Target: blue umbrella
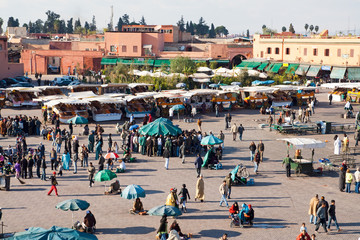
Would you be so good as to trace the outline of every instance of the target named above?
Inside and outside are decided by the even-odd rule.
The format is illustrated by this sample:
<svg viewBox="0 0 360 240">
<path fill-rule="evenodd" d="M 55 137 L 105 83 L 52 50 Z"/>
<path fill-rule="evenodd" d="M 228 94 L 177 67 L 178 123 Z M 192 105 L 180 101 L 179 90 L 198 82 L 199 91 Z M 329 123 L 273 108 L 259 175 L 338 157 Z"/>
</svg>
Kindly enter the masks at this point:
<svg viewBox="0 0 360 240">
<path fill-rule="evenodd" d="M 71 200 L 66 200 L 56 205 L 56 208 L 60 209 L 64 211 L 69 211 L 67 210 L 74 211 L 78 211 L 79 209 L 82 210 L 86 210 L 90 205 L 87 201 L 76 199 L 69 199 Z"/>
<path fill-rule="evenodd" d="M 219 88 L 219 84 L 210 84 L 209 87 L 214 88 Z"/>
<path fill-rule="evenodd" d="M 180 104 L 176 105 L 174 105 L 171 109 L 175 111 L 179 111 L 180 110 L 185 109 L 184 105 Z"/>
<path fill-rule="evenodd" d="M 85 118 L 77 115 L 78 116 L 76 116 L 72 118 L 67 121 L 68 123 L 72 122 L 74 124 L 86 124 L 88 123 L 88 119 Z"/>
<path fill-rule="evenodd" d="M 231 85 L 242 85 L 242 83 L 240 82 L 232 82 Z"/>
<path fill-rule="evenodd" d="M 99 239 L 94 235 L 77 231 L 69 228 L 65 228 L 54 226 L 49 229 L 46 229 L 38 227 L 31 227 L 27 230 L 28 231 L 15 233 L 15 235 L 14 236 L 9 238 L 9 240 L 26 240 L 30 239 L 35 240 L 45 240 L 49 239 L 58 240 L 94 240 Z"/>
<path fill-rule="evenodd" d="M 129 185 L 122 191 L 121 196 L 122 197 L 126 199 L 133 199 L 140 198 L 145 198 L 146 195 L 145 190 L 138 185 L 131 184 L 133 185 Z"/>
<path fill-rule="evenodd" d="M 137 125 L 133 125 L 129 127 L 130 132 L 131 130 L 139 128 L 139 126 Z"/>
<path fill-rule="evenodd" d="M 204 137 L 201 141 L 201 145 L 215 145 L 223 143 L 224 142 L 220 139 L 211 134 L 211 135 Z"/>
<path fill-rule="evenodd" d="M 186 88 L 186 84 L 184 83 L 178 83 L 177 85 L 176 83 L 176 88 Z"/>
<path fill-rule="evenodd" d="M 182 215 L 181 211 L 177 208 L 172 206 L 164 205 L 160 206 L 158 206 L 153 208 L 149 210 L 148 214 L 150 215 L 157 216 L 161 216 L 165 214 L 168 216 L 177 216 Z"/>
</svg>

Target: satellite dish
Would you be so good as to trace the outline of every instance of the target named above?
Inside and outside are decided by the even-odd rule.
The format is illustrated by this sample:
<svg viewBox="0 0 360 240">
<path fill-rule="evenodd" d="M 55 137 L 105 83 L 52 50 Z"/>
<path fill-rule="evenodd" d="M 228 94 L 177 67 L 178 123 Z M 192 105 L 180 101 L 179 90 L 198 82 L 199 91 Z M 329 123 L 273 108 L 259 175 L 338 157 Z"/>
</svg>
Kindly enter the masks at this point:
<svg viewBox="0 0 360 240">
<path fill-rule="evenodd" d="M 180 51 L 183 51 L 187 48 L 185 46 L 181 46 L 180 49 Z"/>
<path fill-rule="evenodd" d="M 155 28 L 153 29 L 157 31 L 161 29 L 161 25 L 157 25 L 154 27 Z"/>
</svg>

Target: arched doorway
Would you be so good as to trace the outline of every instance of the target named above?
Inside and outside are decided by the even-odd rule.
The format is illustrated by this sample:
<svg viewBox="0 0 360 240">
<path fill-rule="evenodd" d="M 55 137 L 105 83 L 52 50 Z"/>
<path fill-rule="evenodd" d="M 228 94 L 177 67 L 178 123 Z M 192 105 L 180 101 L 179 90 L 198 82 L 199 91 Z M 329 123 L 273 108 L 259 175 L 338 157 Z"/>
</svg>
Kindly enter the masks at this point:
<svg viewBox="0 0 360 240">
<path fill-rule="evenodd" d="M 242 61 L 247 59 L 246 56 L 245 56 L 241 54 L 234 56 L 232 60 L 231 61 L 231 66 L 234 67 L 240 64 Z"/>
</svg>

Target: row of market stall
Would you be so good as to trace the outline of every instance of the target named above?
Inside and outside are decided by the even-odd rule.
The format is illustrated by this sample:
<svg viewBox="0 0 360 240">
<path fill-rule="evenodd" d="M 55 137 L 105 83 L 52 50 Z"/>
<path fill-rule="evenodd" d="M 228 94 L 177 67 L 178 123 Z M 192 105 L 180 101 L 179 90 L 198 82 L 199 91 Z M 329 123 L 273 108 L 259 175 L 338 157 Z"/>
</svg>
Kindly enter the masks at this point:
<svg viewBox="0 0 360 240">
<path fill-rule="evenodd" d="M 354 103 L 360 103 L 360 83 L 328 83 L 320 85 L 324 88 L 331 89 L 332 89 L 329 95 L 331 94 L 332 96 L 332 100 L 335 102 L 348 101 Z"/>
<path fill-rule="evenodd" d="M 242 88 L 236 85 L 224 86 L 220 86 L 220 89 L 197 89 L 188 91 L 183 89 L 171 90 L 166 90 L 158 92 L 150 91 L 138 92 L 134 94 L 120 93 L 116 87 L 114 91 L 101 94 L 97 94 L 92 91 L 93 85 L 80 85 L 81 89 L 86 91 L 73 92 L 64 93 L 60 87 L 19 88 L 6 90 L 3 100 L 12 104 L 8 104 L 14 107 L 23 106 L 43 106 L 43 108 L 47 108 L 49 113 L 53 110 L 60 116 L 60 119 L 63 123 L 77 115 L 96 121 L 103 121 L 120 120 L 123 116 L 128 118 L 133 115 L 136 119 L 143 117 L 147 114 L 156 113 L 156 107 L 160 108 L 163 116 L 167 116 L 170 108 L 176 105 L 186 105 L 191 107 L 190 110 L 195 108 L 197 113 L 203 112 L 215 111 L 215 105 L 218 105 L 220 111 L 233 109 L 242 106 L 253 109 L 261 107 L 278 106 L 289 106 L 295 103 L 300 104 L 306 104 L 308 100 L 314 98 L 316 88 L 310 87 L 302 87 L 283 85 L 271 87 L 246 87 Z"/>
</svg>

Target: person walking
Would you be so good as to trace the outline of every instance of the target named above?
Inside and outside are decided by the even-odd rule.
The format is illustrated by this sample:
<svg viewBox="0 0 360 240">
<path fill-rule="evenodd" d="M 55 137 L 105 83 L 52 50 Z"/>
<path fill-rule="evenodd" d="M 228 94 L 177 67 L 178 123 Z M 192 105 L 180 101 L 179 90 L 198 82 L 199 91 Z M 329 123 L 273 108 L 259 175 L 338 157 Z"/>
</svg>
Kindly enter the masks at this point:
<svg viewBox="0 0 360 240">
<path fill-rule="evenodd" d="M 49 192 L 48 191 L 47 195 L 50 196 L 53 190 L 54 190 L 57 197 L 59 197 L 57 190 L 56 184 L 57 186 L 58 184 L 58 183 L 56 179 L 56 172 L 53 172 L 53 174 L 50 178 L 51 184 L 51 188 Z"/>
<path fill-rule="evenodd" d="M 33 171 L 34 161 L 31 155 L 30 154 L 28 161 L 28 166 L 27 164 L 28 168 L 28 177 L 31 178 L 33 177 Z"/>
<path fill-rule="evenodd" d="M 360 139 L 360 129 L 357 129 L 355 132 L 354 137 L 355 143 L 355 147 L 358 146 L 358 143 Z"/>
<path fill-rule="evenodd" d="M 41 165 L 42 171 L 41 180 L 47 181 L 46 180 L 46 170 L 47 166 L 46 165 L 45 157 L 44 155 L 41 161 Z"/>
<path fill-rule="evenodd" d="M 232 180 L 232 173 L 229 173 L 228 176 L 225 177 L 225 179 L 228 190 L 227 198 L 230 199 L 231 199 L 231 186 L 233 181 Z"/>
<path fill-rule="evenodd" d="M 282 166 L 285 164 L 286 169 L 286 173 L 287 177 L 291 177 L 291 162 L 293 162 L 293 160 L 289 157 L 289 153 L 286 158 L 283 159 Z"/>
<path fill-rule="evenodd" d="M 70 137 L 73 133 L 73 125 L 72 121 L 70 121 L 69 125 L 69 129 Z"/>
<path fill-rule="evenodd" d="M 264 147 L 264 145 L 262 141 L 261 139 L 257 147 L 257 148 L 260 154 L 260 160 L 262 163 L 263 159 Z"/>
<path fill-rule="evenodd" d="M 219 205 L 221 208 L 222 206 L 223 201 L 225 203 L 227 207 L 229 207 L 228 203 L 226 199 L 226 197 L 228 193 L 228 189 L 226 184 L 226 180 L 223 180 L 223 183 L 220 185 L 219 190 L 221 197 L 221 199 Z"/>
<path fill-rule="evenodd" d="M 331 227 L 331 223 L 333 220 L 338 232 L 342 231 L 341 230 L 338 224 L 336 216 L 335 207 L 335 200 L 331 200 L 331 204 L 329 209 L 328 211 L 328 215 L 330 216 L 327 227 L 329 232 L 330 230 L 331 232 L 330 225 Z"/>
<path fill-rule="evenodd" d="M 231 128 L 231 131 L 233 135 L 233 141 L 236 141 L 237 134 L 238 130 L 236 124 L 235 122 Z"/>
<path fill-rule="evenodd" d="M 333 97 L 331 92 L 328 98 L 329 100 L 329 105 L 332 105 L 332 101 Z"/>
<path fill-rule="evenodd" d="M 347 193 L 351 193 L 351 184 L 353 181 L 353 176 L 351 172 L 350 173 L 350 169 L 347 169 L 346 172 L 346 191 Z"/>
<path fill-rule="evenodd" d="M 21 176 L 24 180 L 25 178 L 26 180 L 27 176 L 28 162 L 25 157 L 21 160 Z"/>
<path fill-rule="evenodd" d="M 218 104 L 215 104 L 215 116 L 218 117 L 219 117 L 219 108 Z"/>
<path fill-rule="evenodd" d="M 223 150 L 224 148 L 224 142 L 225 136 L 223 132 L 221 131 L 223 130 L 220 130 L 220 134 L 218 136 L 219 139 L 223 141 L 222 146 Z"/>
<path fill-rule="evenodd" d="M 342 193 L 345 189 L 345 183 L 346 169 L 345 171 L 344 167 L 340 167 L 339 178 L 339 189 Z"/>
<path fill-rule="evenodd" d="M 317 206 L 319 202 L 318 194 L 317 194 L 312 198 L 311 198 L 310 202 L 309 206 L 310 204 L 309 210 L 310 220 L 310 224 L 316 224 L 317 220 L 316 209 L 317 211 Z"/>
<path fill-rule="evenodd" d="M 260 162 L 261 162 L 260 159 L 260 154 L 259 150 L 258 150 L 255 155 L 254 166 L 254 173 L 257 174 L 258 174 L 258 170 Z"/>
<path fill-rule="evenodd" d="M 255 152 L 256 150 L 256 146 L 254 142 L 252 141 L 249 147 L 250 153 L 250 161 L 253 161 L 254 159 Z"/>
<path fill-rule="evenodd" d="M 198 129 L 201 133 L 202 131 L 202 126 L 201 128 L 202 124 L 202 120 L 199 118 L 197 122 Z"/>
<path fill-rule="evenodd" d="M 204 184 L 203 175 L 200 175 L 200 176 L 197 181 L 196 186 L 195 202 L 196 200 L 200 200 L 200 202 L 204 202 L 204 197 L 205 199 L 204 192 Z"/>
<path fill-rule="evenodd" d="M 200 152 L 199 154 L 198 152 L 197 157 L 194 164 L 198 175 L 197 174 L 197 178 L 199 178 L 201 174 L 201 169 L 203 162 L 202 158 L 201 157 Z"/>
<path fill-rule="evenodd" d="M 169 153 L 169 151 L 166 147 L 163 152 L 163 157 L 165 160 L 165 165 L 164 165 L 166 170 L 168 170 L 169 166 L 170 151 Z"/>
<path fill-rule="evenodd" d="M 91 161 L 90 163 L 90 167 L 89 165 L 87 172 L 88 170 L 88 176 L 89 180 L 90 184 L 89 182 L 89 187 L 92 187 L 93 183 L 94 185 L 94 180 L 93 180 L 95 172 L 95 168 L 92 163 Z"/>
<path fill-rule="evenodd" d="M 99 162 L 98 163 L 99 167 L 99 171 L 103 170 L 104 169 L 105 159 L 102 155 L 102 153 L 100 153 L 99 156 Z"/>
<path fill-rule="evenodd" d="M 225 124 L 225 130 L 229 129 L 228 128 L 228 116 L 226 113 L 224 118 Z"/>
<path fill-rule="evenodd" d="M 178 195 L 180 196 L 181 194 L 180 200 L 180 204 L 182 204 L 182 210 L 183 212 L 187 212 L 186 206 L 187 198 L 190 200 L 190 196 L 187 187 L 186 189 L 186 184 L 184 184 L 183 183 L 182 188 Z"/>
<path fill-rule="evenodd" d="M 52 170 L 54 170 L 54 166 L 57 158 L 57 154 L 54 148 L 53 147 L 50 153 L 51 169 Z M 56 171 L 56 166 L 55 169 Z"/>
<path fill-rule="evenodd" d="M 186 147 L 185 145 L 185 141 L 183 141 L 183 142 L 179 149 L 179 157 L 182 158 L 182 162 L 184 165 L 185 161 L 185 151 Z"/>
<path fill-rule="evenodd" d="M 334 138 L 334 155 L 340 155 L 340 151 L 342 143 L 341 142 L 340 137 L 339 139 L 338 135 L 335 135 Z"/>
<path fill-rule="evenodd" d="M 89 133 L 88 140 L 88 150 L 91 152 L 95 151 L 94 150 L 94 146 L 95 138 L 93 130 L 90 135 Z"/>
<path fill-rule="evenodd" d="M 326 215 L 327 211 L 326 210 L 326 206 L 324 202 L 323 204 L 322 202 L 321 207 L 319 207 L 317 211 L 317 215 L 319 219 L 316 224 L 315 233 L 319 234 L 318 230 L 321 224 L 323 228 L 326 233 L 328 232 L 326 226 Z"/>
<path fill-rule="evenodd" d="M 243 126 L 242 125 L 241 123 L 238 128 L 239 138 L 240 141 L 242 141 L 242 138 L 244 130 L 245 130 Z"/>
<path fill-rule="evenodd" d="M 360 181 L 360 168 L 358 167 L 356 172 L 354 173 L 355 183 L 355 193 L 359 193 Z"/>
</svg>

